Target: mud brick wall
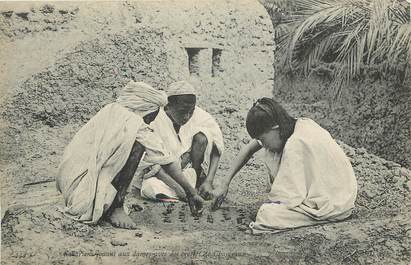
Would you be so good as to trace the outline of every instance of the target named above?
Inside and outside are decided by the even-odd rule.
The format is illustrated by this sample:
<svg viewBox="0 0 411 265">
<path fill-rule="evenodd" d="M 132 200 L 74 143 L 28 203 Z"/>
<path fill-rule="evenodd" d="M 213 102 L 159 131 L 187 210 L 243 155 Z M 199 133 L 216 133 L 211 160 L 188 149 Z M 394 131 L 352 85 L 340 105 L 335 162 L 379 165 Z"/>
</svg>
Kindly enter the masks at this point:
<svg viewBox="0 0 411 265">
<path fill-rule="evenodd" d="M 135 11 L 142 14 L 142 23 L 149 24 L 163 30 L 166 41 L 166 48 L 168 56 L 168 67 L 172 80 L 187 79 L 206 89 L 210 86 L 247 86 L 251 89 L 257 87 L 264 87 L 268 90 L 272 88 L 273 69 L 272 65 L 273 57 L 272 23 L 264 7 L 256 1 L 247 0 L 233 1 L 224 1 L 213 0 L 209 1 L 167 1 L 167 3 L 161 1 L 135 2 L 131 3 Z M 195 64 L 195 70 L 190 72 L 191 64 Z"/>
<path fill-rule="evenodd" d="M 164 53 L 164 43 L 160 34 L 156 30 L 144 28 L 123 34 L 109 34 L 93 40 L 79 44 L 75 49 L 44 71 L 34 75 L 23 83 L 17 90 L 8 106 L 6 114 L 11 123 L 16 123 L 31 126 L 38 121 L 50 127 L 78 121 L 85 122 L 100 109 L 105 105 L 114 101 L 120 88 L 131 79 L 143 81 L 161 89 L 167 84 L 167 72 L 166 63 L 167 59 Z"/>
</svg>

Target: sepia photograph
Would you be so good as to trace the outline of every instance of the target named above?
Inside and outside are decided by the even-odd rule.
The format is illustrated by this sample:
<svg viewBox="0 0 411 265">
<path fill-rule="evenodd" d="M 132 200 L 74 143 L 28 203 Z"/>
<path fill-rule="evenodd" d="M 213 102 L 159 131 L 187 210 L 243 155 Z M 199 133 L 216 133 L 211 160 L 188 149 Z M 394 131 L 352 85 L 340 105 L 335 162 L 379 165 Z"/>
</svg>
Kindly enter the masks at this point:
<svg viewBox="0 0 411 265">
<path fill-rule="evenodd" d="M 95 1 L 0 1 L 0 147 L 1 265 L 48 264 L 181 264 L 194 265 L 223 264 L 294 265 L 337 264 L 370 265 L 411 265 L 411 0 L 167 0 Z"/>
</svg>

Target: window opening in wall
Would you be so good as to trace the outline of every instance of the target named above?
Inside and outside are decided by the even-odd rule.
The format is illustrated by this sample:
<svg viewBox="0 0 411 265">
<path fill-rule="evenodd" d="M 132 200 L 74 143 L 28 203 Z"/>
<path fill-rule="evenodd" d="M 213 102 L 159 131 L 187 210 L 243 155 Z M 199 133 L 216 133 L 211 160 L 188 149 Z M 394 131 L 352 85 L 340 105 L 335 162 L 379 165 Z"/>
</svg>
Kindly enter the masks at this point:
<svg viewBox="0 0 411 265">
<path fill-rule="evenodd" d="M 214 48 L 212 50 L 212 75 L 213 77 L 218 75 L 219 73 L 223 71 L 220 64 L 222 51 L 223 50 Z"/>
<path fill-rule="evenodd" d="M 189 71 L 190 75 L 199 75 L 200 71 L 200 66 L 199 55 L 201 48 L 186 48 L 186 49 L 188 56 L 188 63 Z"/>
</svg>

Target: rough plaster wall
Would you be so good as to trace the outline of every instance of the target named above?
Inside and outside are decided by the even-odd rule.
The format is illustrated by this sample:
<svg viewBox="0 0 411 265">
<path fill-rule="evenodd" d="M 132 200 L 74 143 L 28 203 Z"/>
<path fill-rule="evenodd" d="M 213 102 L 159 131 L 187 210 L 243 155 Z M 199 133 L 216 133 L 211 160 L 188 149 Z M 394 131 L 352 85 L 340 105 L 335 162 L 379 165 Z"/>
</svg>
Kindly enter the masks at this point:
<svg viewBox="0 0 411 265">
<path fill-rule="evenodd" d="M 126 3 L 122 2 L 99 2 L 98 4 L 89 2 L 0 2 L 0 47 L 0 84 L 1 88 L 0 93 L 1 102 L 8 96 L 9 92 L 13 93 L 13 89 L 32 75 L 42 71 L 64 56 L 82 42 L 94 39 L 100 34 L 126 31 L 139 25 L 140 21 L 136 12 L 130 13 Z"/>
<path fill-rule="evenodd" d="M 77 110 L 84 111 L 84 105 L 74 109 L 56 106 L 66 106 L 71 104 L 65 95 L 77 89 L 67 89 L 49 106 L 47 100 L 36 107 L 36 96 L 44 95 L 44 81 L 50 86 L 51 79 L 58 83 L 56 88 L 49 88 L 48 93 L 60 89 L 61 81 L 58 76 L 70 83 L 70 88 L 78 86 L 80 90 L 93 92 L 93 86 L 98 85 L 106 87 L 112 85 L 106 80 L 96 83 L 92 80 L 95 73 L 85 74 L 86 78 L 79 83 L 66 78 L 68 69 L 72 68 L 73 74 L 81 76 L 91 66 L 82 69 L 83 61 L 80 57 L 76 58 L 76 54 L 89 58 L 97 57 L 101 61 L 93 65 L 93 72 L 105 65 L 105 53 L 113 58 L 112 66 L 118 68 L 123 64 L 124 52 L 110 51 L 115 48 L 115 41 L 106 35 L 123 33 L 130 29 L 150 25 L 158 31 L 154 34 L 144 36 L 144 31 L 139 31 L 146 43 L 135 44 L 141 50 L 135 52 L 145 58 L 150 49 L 163 50 L 168 59 L 150 61 L 153 68 L 168 66 L 159 72 L 152 71 L 153 82 L 161 87 L 167 86 L 171 82 L 156 82 L 158 75 L 170 75 L 172 80 L 191 79 L 199 88 L 212 86 L 225 87 L 247 86 L 252 88 L 257 86 L 271 88 L 273 72 L 271 64 L 272 56 L 271 24 L 265 9 L 256 1 L 206 1 L 192 0 L 190 1 L 138 1 L 129 3 L 125 2 L 81 3 L 62 3 L 54 2 L 47 5 L 38 3 L 0 4 L 0 23 L 7 26 L 1 37 L 7 51 L 0 53 L 3 62 L 1 74 L 2 96 L 3 101 L 7 92 L 12 91 L 12 103 L 10 109 L 17 111 L 13 115 L 23 119 L 25 123 L 36 120 L 42 120 L 52 126 L 57 123 L 64 123 L 67 117 L 79 115 Z M 185 47 L 206 47 L 199 54 L 200 74 L 191 78 L 188 68 L 188 57 Z M 212 67 L 212 48 L 220 48 L 221 52 L 218 75 L 211 77 Z M 107 45 L 107 52 L 96 51 L 91 42 L 98 42 L 97 46 Z M 101 106 L 101 102 L 96 102 L 90 97 L 90 108 L 97 109 Z M 157 45 L 156 35 L 163 35 L 166 45 Z M 139 78 L 135 68 L 127 76 Z M 25 110 L 21 114 L 18 108 L 25 105 Z M 138 56 L 129 60 L 139 60 Z M 133 45 L 129 40 L 126 45 Z M 126 49 L 125 54 L 131 54 Z M 57 120 L 61 116 L 63 120 Z M 146 81 L 151 82 L 149 77 Z M 153 37 L 153 41 L 148 40 Z"/>
<path fill-rule="evenodd" d="M 192 82 L 201 81 L 203 86 L 215 84 L 236 86 L 242 83 L 251 87 L 264 86 L 271 90 L 273 73 L 272 60 L 273 56 L 272 51 L 273 43 L 271 35 L 272 25 L 269 17 L 264 8 L 256 1 L 247 0 L 235 1 L 208 1 L 192 0 L 190 1 L 150 1 L 134 2 L 130 5 L 143 14 L 142 21 L 163 30 L 167 39 L 167 49 L 169 60 L 169 69 L 171 77 L 176 80 L 181 79 L 197 79 Z M 188 56 L 185 47 L 192 48 L 205 48 L 209 50 L 201 52 L 201 56 L 208 52 L 208 58 L 201 58 L 203 66 L 199 77 L 189 75 L 188 66 Z M 211 77 L 212 53 L 212 48 L 217 48 L 222 50 L 220 61 L 220 67 L 222 71 L 217 77 Z M 216 81 L 217 78 L 223 82 Z"/>
<path fill-rule="evenodd" d="M 46 70 L 34 75 L 21 85 L 13 97 L 6 113 L 13 123 L 22 123 L 27 126 L 31 126 L 35 122 L 40 121 L 51 127 L 77 121 L 85 122 L 103 106 L 115 100 L 118 90 L 130 79 L 145 81 L 157 87 L 162 88 L 166 82 L 167 76 L 166 64 L 167 60 L 161 33 L 156 30 L 146 28 L 142 28 L 128 33 L 103 35 L 96 39 L 82 43 Z"/>
</svg>

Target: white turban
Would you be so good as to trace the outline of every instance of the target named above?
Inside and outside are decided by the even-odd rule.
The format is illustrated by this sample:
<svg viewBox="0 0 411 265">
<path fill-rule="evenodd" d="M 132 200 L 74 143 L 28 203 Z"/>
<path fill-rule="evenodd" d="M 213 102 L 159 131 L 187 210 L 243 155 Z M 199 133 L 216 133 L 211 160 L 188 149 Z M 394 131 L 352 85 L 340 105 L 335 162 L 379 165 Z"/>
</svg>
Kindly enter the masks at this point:
<svg viewBox="0 0 411 265">
<path fill-rule="evenodd" d="M 196 95 L 196 92 L 193 86 L 189 83 L 185 81 L 177 81 L 179 82 L 175 82 L 169 85 L 169 87 L 167 91 L 167 95 L 169 96 L 180 95 L 184 95 L 189 94 Z"/>
<path fill-rule="evenodd" d="M 121 91 L 119 96 L 117 100 L 117 103 L 143 117 L 148 114 L 158 110 L 161 107 L 165 106 L 168 102 L 166 93 L 162 91 L 155 89 L 149 85 L 143 82 L 138 82 L 130 81 Z"/>
</svg>

